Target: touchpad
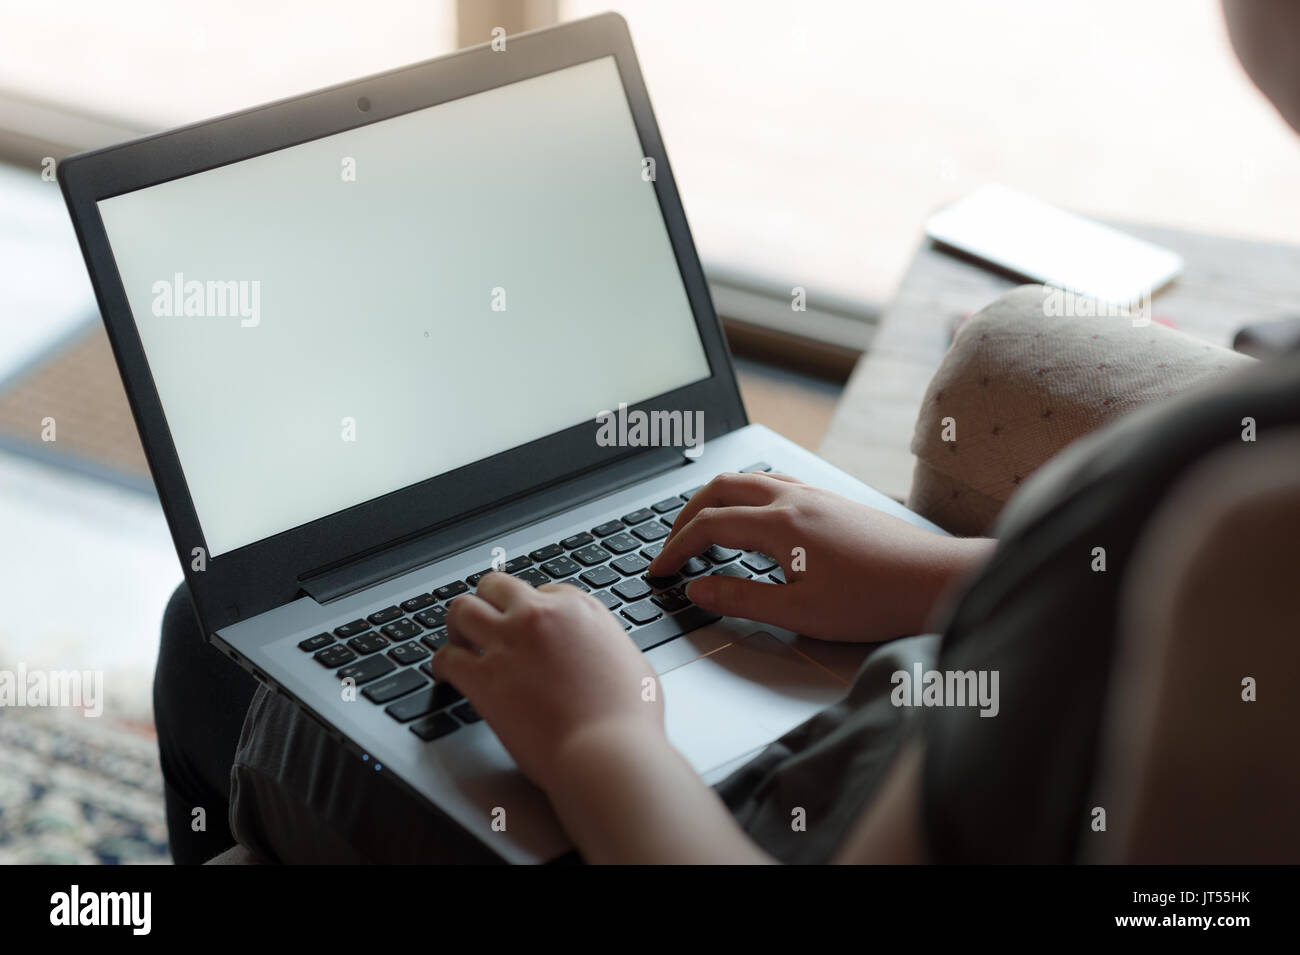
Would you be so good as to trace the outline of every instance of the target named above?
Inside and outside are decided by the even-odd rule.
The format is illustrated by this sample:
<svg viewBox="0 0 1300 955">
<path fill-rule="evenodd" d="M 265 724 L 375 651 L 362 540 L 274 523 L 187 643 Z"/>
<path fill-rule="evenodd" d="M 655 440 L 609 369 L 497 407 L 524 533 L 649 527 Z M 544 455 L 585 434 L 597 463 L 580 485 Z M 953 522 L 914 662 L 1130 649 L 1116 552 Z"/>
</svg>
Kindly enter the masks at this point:
<svg viewBox="0 0 1300 955">
<path fill-rule="evenodd" d="M 841 698 L 848 688 L 827 671 L 805 659 L 767 631 L 758 631 L 713 653 L 661 674 L 668 738 L 701 774 L 769 743 Z"/>
</svg>

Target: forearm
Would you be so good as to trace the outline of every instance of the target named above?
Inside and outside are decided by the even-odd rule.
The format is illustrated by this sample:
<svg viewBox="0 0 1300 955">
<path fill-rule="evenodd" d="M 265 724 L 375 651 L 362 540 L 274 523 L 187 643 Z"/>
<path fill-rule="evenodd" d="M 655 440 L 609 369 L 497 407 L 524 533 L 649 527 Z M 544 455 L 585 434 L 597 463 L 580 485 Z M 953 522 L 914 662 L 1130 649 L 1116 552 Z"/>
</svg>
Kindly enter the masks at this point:
<svg viewBox="0 0 1300 955">
<path fill-rule="evenodd" d="M 746 836 L 717 795 L 662 735 L 650 734 L 640 725 L 611 725 L 583 733 L 568 744 L 557 765 L 554 782 L 547 787 L 548 796 L 565 829 L 587 862 L 599 864 L 752 864 L 772 861 Z"/>
</svg>

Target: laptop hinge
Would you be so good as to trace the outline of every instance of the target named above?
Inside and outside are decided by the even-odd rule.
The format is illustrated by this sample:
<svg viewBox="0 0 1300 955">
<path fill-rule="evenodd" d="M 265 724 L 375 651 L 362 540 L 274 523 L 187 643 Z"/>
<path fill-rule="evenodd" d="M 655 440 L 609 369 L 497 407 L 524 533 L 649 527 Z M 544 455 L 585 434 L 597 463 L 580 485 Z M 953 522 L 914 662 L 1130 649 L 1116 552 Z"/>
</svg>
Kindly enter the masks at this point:
<svg viewBox="0 0 1300 955">
<path fill-rule="evenodd" d="M 468 515 L 413 538 L 407 538 L 387 548 L 324 571 L 300 578 L 301 591 L 323 604 L 386 581 L 600 497 L 641 482 L 654 476 L 695 462 L 679 449 L 659 447 L 545 488 L 529 492 L 472 515 Z"/>
</svg>

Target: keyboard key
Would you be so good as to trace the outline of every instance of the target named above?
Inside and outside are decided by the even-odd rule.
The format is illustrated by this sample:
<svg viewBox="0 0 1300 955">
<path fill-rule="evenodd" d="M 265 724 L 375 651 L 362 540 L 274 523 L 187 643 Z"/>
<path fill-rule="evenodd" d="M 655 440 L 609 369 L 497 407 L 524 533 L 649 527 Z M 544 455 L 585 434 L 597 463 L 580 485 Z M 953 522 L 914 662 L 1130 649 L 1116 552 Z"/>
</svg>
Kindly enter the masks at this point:
<svg viewBox="0 0 1300 955">
<path fill-rule="evenodd" d="M 611 566 L 622 574 L 628 576 L 639 574 L 645 570 L 649 565 L 648 561 L 636 554 L 628 554 L 610 563 Z"/>
<path fill-rule="evenodd" d="M 445 627 L 426 634 L 420 638 L 420 642 L 431 650 L 435 651 L 447 643 L 448 637 Z"/>
<path fill-rule="evenodd" d="M 652 522 L 637 527 L 632 530 L 632 534 L 644 541 L 651 542 L 663 539 L 669 535 L 669 528 L 658 522 Z"/>
<path fill-rule="evenodd" d="M 647 575 L 645 579 L 648 584 L 657 590 L 664 590 L 676 586 L 682 579 L 680 574 L 671 574 L 663 576 L 651 576 Z"/>
<path fill-rule="evenodd" d="M 681 590 L 674 588 L 655 595 L 650 599 L 667 613 L 674 613 L 690 605 L 690 601 Z"/>
<path fill-rule="evenodd" d="M 506 561 L 503 567 L 504 572 L 510 574 L 514 574 L 532 565 L 533 561 L 528 555 L 520 555 Z"/>
<path fill-rule="evenodd" d="M 397 669 L 396 665 L 384 656 L 373 656 L 356 663 L 343 667 L 335 673 L 339 679 L 353 679 L 357 685 L 361 685 L 386 675 Z"/>
<path fill-rule="evenodd" d="M 357 653 L 362 655 L 376 652 L 389 646 L 389 641 L 379 634 L 371 632 L 355 637 L 348 641 L 348 646 Z"/>
<path fill-rule="evenodd" d="M 433 712 L 440 707 L 435 706 L 433 688 L 426 685 L 426 688 L 405 697 L 386 707 L 386 713 L 399 722 L 406 722 Z"/>
<path fill-rule="evenodd" d="M 548 583 L 552 580 L 536 568 L 529 568 L 513 576 L 535 587 Z"/>
<path fill-rule="evenodd" d="M 473 587 L 477 587 L 482 578 L 493 571 L 491 567 L 469 575 L 465 579 L 467 584 Z"/>
<path fill-rule="evenodd" d="M 651 622 L 662 616 L 662 611 L 649 600 L 642 600 L 622 608 L 621 612 L 635 624 L 639 625 Z"/>
<path fill-rule="evenodd" d="M 428 684 L 425 678 L 414 670 L 401 670 L 396 675 L 371 683 L 361 693 L 373 703 L 382 704 L 389 702 Z"/>
<path fill-rule="evenodd" d="M 482 718 L 474 709 L 470 703 L 466 702 L 453 708 L 451 711 L 455 716 L 463 722 L 468 724 L 480 721 Z"/>
<path fill-rule="evenodd" d="M 703 553 L 715 564 L 725 563 L 734 559 L 740 555 L 741 551 L 728 548 L 714 544 Z"/>
<path fill-rule="evenodd" d="M 569 576 L 578 572 L 582 569 L 581 565 L 568 557 L 558 557 L 541 565 L 541 569 L 554 578 L 558 579 Z"/>
<path fill-rule="evenodd" d="M 659 556 L 663 548 L 663 543 L 655 543 L 643 548 L 639 551 L 640 555 L 648 561 L 652 561 Z"/>
<path fill-rule="evenodd" d="M 741 469 L 740 473 L 765 472 L 769 472 L 773 470 L 771 465 L 763 461 L 761 461 Z"/>
<path fill-rule="evenodd" d="M 741 579 L 749 579 L 752 575 L 736 564 L 730 564 L 717 568 L 711 574 L 715 576 L 722 576 L 733 577 Z"/>
<path fill-rule="evenodd" d="M 436 606 L 415 615 L 415 619 L 426 628 L 435 629 L 444 625 L 446 619 L 447 613 L 446 609 L 440 606 Z"/>
<path fill-rule="evenodd" d="M 371 628 L 371 624 L 363 619 L 358 619 L 335 629 L 334 634 L 341 639 L 348 639 Z"/>
<path fill-rule="evenodd" d="M 624 529 L 625 525 L 620 521 L 616 520 L 611 520 L 592 528 L 592 533 L 598 537 L 602 538 L 608 536 Z"/>
<path fill-rule="evenodd" d="M 626 533 L 619 533 L 606 538 L 602 541 L 602 545 L 608 550 L 616 554 L 621 554 L 638 549 L 640 546 L 640 542 Z"/>
<path fill-rule="evenodd" d="M 680 497 L 675 496 L 658 502 L 652 505 L 652 510 L 657 513 L 662 514 L 671 512 L 681 508 L 684 503 Z"/>
<path fill-rule="evenodd" d="M 571 577 L 560 582 L 572 586 L 583 592 L 590 592 L 591 588 L 577 578 Z"/>
<path fill-rule="evenodd" d="M 541 563 L 551 559 L 564 553 L 564 547 L 559 544 L 549 544 L 542 548 L 532 551 L 529 555 L 534 562 Z"/>
<path fill-rule="evenodd" d="M 412 641 L 395 647 L 389 651 L 387 656 L 400 666 L 407 666 L 431 657 L 431 652 L 419 643 Z"/>
<path fill-rule="evenodd" d="M 745 555 L 741 561 L 742 565 L 754 572 L 758 574 L 768 573 L 778 566 L 777 562 L 766 555 L 759 553 L 751 553 Z"/>
<path fill-rule="evenodd" d="M 333 669 L 356 659 L 356 654 L 345 646 L 341 644 L 335 644 L 316 653 L 313 658 L 325 667 Z"/>
<path fill-rule="evenodd" d="M 401 609 L 396 606 L 390 606 L 369 615 L 367 619 L 373 624 L 377 626 L 399 618 L 403 615 Z"/>
<path fill-rule="evenodd" d="M 610 588 L 613 593 L 623 600 L 630 602 L 639 600 L 652 592 L 650 586 L 638 578 L 628 578 Z"/>
<path fill-rule="evenodd" d="M 421 594 L 402 602 L 400 606 L 407 613 L 414 613 L 422 610 L 434 604 L 435 600 L 432 594 Z"/>
<path fill-rule="evenodd" d="M 612 610 L 619 606 L 622 602 L 613 594 L 607 590 L 598 590 L 593 592 L 593 596 L 603 604 L 607 609 Z"/>
<path fill-rule="evenodd" d="M 601 564 L 608 560 L 612 555 L 601 546 L 593 544 L 574 551 L 572 557 L 584 565 L 589 567 Z"/>
<path fill-rule="evenodd" d="M 560 542 L 561 547 L 570 550 L 587 545 L 595 539 L 591 534 L 585 532 L 581 532 L 570 537 L 566 538 Z"/>
<path fill-rule="evenodd" d="M 439 600 L 446 601 L 458 595 L 468 592 L 469 587 L 464 581 L 454 581 L 433 591 L 434 594 Z"/>
<path fill-rule="evenodd" d="M 405 618 L 386 625 L 381 628 L 381 632 L 391 640 L 395 641 L 406 640 L 412 638 L 420 633 L 422 628 L 409 618 Z"/>
<path fill-rule="evenodd" d="M 621 517 L 623 522 L 627 526 L 637 525 L 652 519 L 656 516 L 650 508 L 641 508 Z"/>
<path fill-rule="evenodd" d="M 692 557 L 686 561 L 680 569 L 679 573 L 688 576 L 695 576 L 703 573 L 708 570 L 711 565 L 706 561 L 698 557 Z"/>
<path fill-rule="evenodd" d="M 719 615 L 692 605 L 675 614 L 667 615 L 644 626 L 639 627 L 631 632 L 630 636 L 635 646 L 642 651 L 646 651 L 686 633 L 719 620 Z"/>
<path fill-rule="evenodd" d="M 444 681 L 435 683 L 433 688 L 435 709 L 442 709 L 465 698 L 456 687 L 450 683 Z M 419 671 L 433 679 L 431 662 L 420 665 Z"/>
<path fill-rule="evenodd" d="M 619 575 L 608 567 L 598 567 L 580 574 L 580 579 L 593 588 L 602 588 L 620 579 Z"/>
<path fill-rule="evenodd" d="M 679 495 L 683 502 L 687 502 L 697 493 L 705 487 L 705 485 L 699 485 Z"/>
<path fill-rule="evenodd" d="M 325 632 L 308 638 L 298 643 L 298 648 L 306 652 L 313 652 L 331 644 L 335 641 L 332 634 Z"/>
<path fill-rule="evenodd" d="M 439 713 L 410 725 L 410 730 L 425 741 L 431 741 L 437 739 L 457 730 L 460 725 L 446 713 Z"/>
<path fill-rule="evenodd" d="M 777 584 L 784 584 L 788 582 L 783 569 L 779 567 L 768 576 Z"/>
</svg>

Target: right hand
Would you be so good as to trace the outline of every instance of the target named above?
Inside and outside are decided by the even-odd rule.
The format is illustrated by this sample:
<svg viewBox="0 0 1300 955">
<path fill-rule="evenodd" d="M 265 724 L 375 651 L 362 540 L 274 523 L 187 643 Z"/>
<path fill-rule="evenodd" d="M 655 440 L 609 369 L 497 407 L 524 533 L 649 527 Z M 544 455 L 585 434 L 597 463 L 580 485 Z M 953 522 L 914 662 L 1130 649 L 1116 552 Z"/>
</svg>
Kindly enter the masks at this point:
<svg viewBox="0 0 1300 955">
<path fill-rule="evenodd" d="M 955 580 L 976 567 L 992 551 L 993 541 L 946 537 L 785 475 L 768 473 L 725 474 L 708 483 L 681 509 L 659 555 L 647 570 L 653 576 L 670 576 L 688 559 L 715 544 L 767 554 L 781 564 L 788 582 L 782 585 L 718 576 L 695 578 L 686 587 L 689 598 L 704 610 L 761 622 L 832 641 L 875 642 L 923 632 L 938 600 Z"/>
</svg>

